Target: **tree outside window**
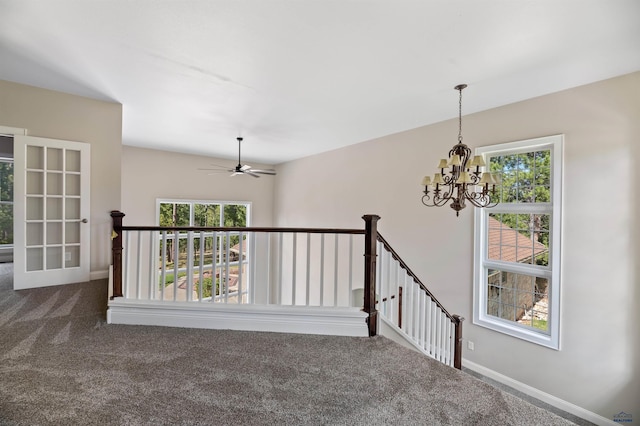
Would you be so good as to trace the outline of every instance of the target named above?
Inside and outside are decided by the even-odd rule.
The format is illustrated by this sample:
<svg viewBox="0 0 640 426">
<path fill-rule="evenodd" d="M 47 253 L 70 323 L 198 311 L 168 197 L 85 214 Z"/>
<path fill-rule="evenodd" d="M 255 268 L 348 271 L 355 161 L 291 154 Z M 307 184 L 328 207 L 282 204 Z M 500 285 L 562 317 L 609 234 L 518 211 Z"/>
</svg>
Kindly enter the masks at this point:
<svg viewBox="0 0 640 426">
<path fill-rule="evenodd" d="M 13 168 L 13 159 L 8 159 L 0 158 L 0 245 L 13 245 L 13 185 L 14 181 Z"/>
<path fill-rule="evenodd" d="M 216 232 L 194 233 L 190 241 L 187 232 L 178 230 L 169 230 L 166 239 L 160 237 L 159 248 L 159 266 L 165 268 L 164 280 L 159 280 L 160 287 L 170 285 L 186 276 L 188 244 L 192 243 L 193 257 L 193 268 L 199 269 L 201 263 L 206 270 L 204 274 L 195 281 L 195 290 L 199 295 L 201 282 L 203 287 L 202 292 L 205 298 L 220 295 L 228 289 L 232 290 L 238 275 L 238 269 L 242 267 L 242 273 L 246 275 L 248 237 L 237 231 L 229 232 Z M 194 201 L 185 201 L 161 200 L 158 204 L 159 225 L 165 227 L 248 227 L 249 203 Z M 177 261 L 179 273 L 177 278 L 173 277 Z M 232 263 L 232 268 L 226 268 L 222 265 Z M 176 250 L 176 240 L 178 245 Z"/>
</svg>

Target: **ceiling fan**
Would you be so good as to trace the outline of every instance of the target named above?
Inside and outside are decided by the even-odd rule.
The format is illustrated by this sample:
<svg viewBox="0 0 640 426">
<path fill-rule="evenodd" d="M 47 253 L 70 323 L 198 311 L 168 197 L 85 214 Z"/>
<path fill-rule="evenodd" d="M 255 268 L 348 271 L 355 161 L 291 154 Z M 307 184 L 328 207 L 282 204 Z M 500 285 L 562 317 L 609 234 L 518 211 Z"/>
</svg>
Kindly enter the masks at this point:
<svg viewBox="0 0 640 426">
<path fill-rule="evenodd" d="M 208 170 L 212 172 L 211 174 L 216 173 L 227 172 L 232 174 L 229 176 L 234 176 L 246 174 L 256 178 L 260 178 L 259 174 L 270 175 L 276 175 L 276 171 L 273 169 L 255 169 L 248 165 L 243 165 L 241 161 L 241 143 L 243 139 L 242 137 L 238 137 L 238 164 L 232 169 L 223 166 L 219 166 L 215 165 L 219 169 L 199 169 L 202 170 Z"/>
</svg>

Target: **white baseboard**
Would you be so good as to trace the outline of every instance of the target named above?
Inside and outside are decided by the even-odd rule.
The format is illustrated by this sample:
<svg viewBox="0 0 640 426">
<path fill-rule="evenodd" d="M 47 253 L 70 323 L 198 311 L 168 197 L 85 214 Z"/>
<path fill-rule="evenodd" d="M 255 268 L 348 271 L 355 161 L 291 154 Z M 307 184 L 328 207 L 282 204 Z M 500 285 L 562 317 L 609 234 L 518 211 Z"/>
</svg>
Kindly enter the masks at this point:
<svg viewBox="0 0 640 426">
<path fill-rule="evenodd" d="M 521 392 L 566 412 L 574 415 L 598 425 L 618 425 L 612 420 L 601 416 L 576 405 L 535 388 L 504 375 L 463 358 L 462 363 L 463 367 L 508 386 Z"/>
<path fill-rule="evenodd" d="M 106 321 L 111 324 L 143 325 L 194 328 L 293 333 L 364 337 L 368 336 L 368 329 L 365 321 L 367 314 L 355 308 L 324 308 L 265 305 L 228 305 L 186 302 L 165 303 L 159 302 L 133 302 L 118 298 L 109 302 Z"/>
<path fill-rule="evenodd" d="M 91 271 L 90 274 L 90 280 L 93 281 L 93 280 L 106 279 L 109 277 L 109 270 L 107 269 L 108 270 L 96 271 Z"/>
</svg>

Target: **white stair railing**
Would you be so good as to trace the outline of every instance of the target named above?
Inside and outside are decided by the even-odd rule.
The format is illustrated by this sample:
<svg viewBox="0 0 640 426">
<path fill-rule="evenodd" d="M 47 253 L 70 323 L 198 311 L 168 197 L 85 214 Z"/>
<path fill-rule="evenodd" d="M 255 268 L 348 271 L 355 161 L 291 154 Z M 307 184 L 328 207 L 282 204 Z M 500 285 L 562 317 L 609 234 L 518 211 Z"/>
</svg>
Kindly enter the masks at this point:
<svg viewBox="0 0 640 426">
<path fill-rule="evenodd" d="M 377 250 L 378 254 L 376 289 L 378 309 L 383 320 L 423 353 L 445 364 L 459 368 L 461 363 L 461 344 L 461 317 L 449 314 L 440 303 L 426 288 L 407 266 L 381 235 L 378 234 Z"/>
</svg>

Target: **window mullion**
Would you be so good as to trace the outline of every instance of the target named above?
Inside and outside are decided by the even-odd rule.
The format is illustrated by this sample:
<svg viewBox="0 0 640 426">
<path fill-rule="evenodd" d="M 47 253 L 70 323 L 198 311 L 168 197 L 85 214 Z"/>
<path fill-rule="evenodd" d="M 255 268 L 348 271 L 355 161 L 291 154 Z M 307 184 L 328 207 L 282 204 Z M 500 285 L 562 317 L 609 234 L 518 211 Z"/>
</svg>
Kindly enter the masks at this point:
<svg viewBox="0 0 640 426">
<path fill-rule="evenodd" d="M 516 203 L 510 204 L 502 203 L 494 207 L 489 211 L 486 211 L 487 214 L 491 213 L 492 214 L 500 213 L 509 214 L 526 214 L 530 213 L 537 214 L 551 214 L 553 211 L 553 207 L 551 203 Z"/>
<path fill-rule="evenodd" d="M 550 269 L 536 265 L 523 264 L 491 260 L 485 260 L 482 266 L 486 269 L 496 269 L 504 271 L 522 274 L 533 275 L 550 279 L 552 276 L 552 271 Z"/>
</svg>

